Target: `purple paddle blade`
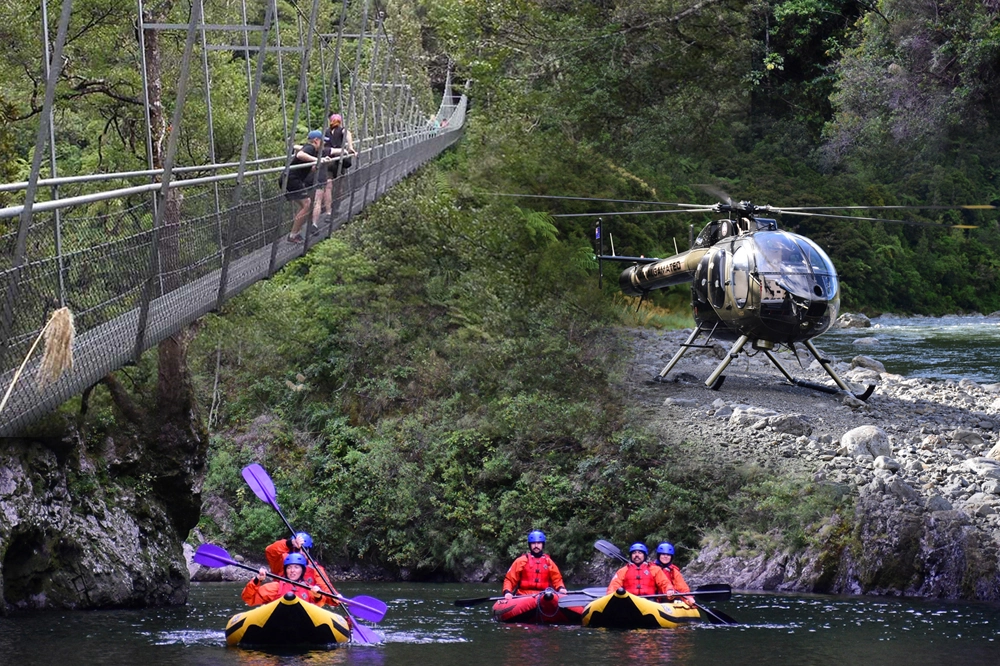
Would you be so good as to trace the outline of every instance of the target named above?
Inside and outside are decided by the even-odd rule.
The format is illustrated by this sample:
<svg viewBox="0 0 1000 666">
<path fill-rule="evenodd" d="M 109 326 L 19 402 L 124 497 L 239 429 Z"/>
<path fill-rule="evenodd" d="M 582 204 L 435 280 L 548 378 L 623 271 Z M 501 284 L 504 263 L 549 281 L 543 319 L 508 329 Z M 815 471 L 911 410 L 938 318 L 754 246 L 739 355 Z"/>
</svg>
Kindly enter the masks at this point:
<svg viewBox="0 0 1000 666">
<path fill-rule="evenodd" d="M 258 464 L 254 463 L 247 466 L 242 470 L 242 476 L 256 496 L 263 501 L 271 505 L 276 507 L 276 499 L 275 486 L 266 471 Z"/>
<path fill-rule="evenodd" d="M 381 639 L 375 632 L 359 623 L 356 620 L 352 622 L 352 637 L 354 641 L 364 644 L 371 644 L 380 643 Z"/>
<path fill-rule="evenodd" d="M 375 623 L 379 622 L 384 618 L 387 608 L 386 604 L 380 600 L 373 597 L 362 595 L 353 598 L 339 597 L 339 600 L 347 604 L 353 614 L 364 620 Z"/>
<path fill-rule="evenodd" d="M 192 559 L 196 563 L 209 568 L 218 568 L 233 564 L 235 563 L 224 549 L 218 546 L 211 544 L 202 544 L 196 551 Z"/>
</svg>

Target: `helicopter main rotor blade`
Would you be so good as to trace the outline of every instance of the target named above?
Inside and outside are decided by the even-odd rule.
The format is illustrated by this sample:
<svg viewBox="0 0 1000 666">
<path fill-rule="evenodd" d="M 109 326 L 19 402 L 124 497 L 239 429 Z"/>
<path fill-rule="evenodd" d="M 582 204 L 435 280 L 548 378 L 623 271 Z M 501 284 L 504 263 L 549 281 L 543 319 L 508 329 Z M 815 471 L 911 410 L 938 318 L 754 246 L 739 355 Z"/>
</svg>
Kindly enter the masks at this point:
<svg viewBox="0 0 1000 666">
<path fill-rule="evenodd" d="M 936 223 L 916 222 L 918 221 L 856 216 L 848 216 L 827 214 L 811 212 L 802 212 L 793 210 L 772 208 L 770 212 L 789 215 L 796 215 L 804 217 L 817 217 L 837 219 L 867 221 L 874 221 L 905 224 L 920 226 L 954 229 L 974 229 L 979 227 L 974 225 L 948 225 Z"/>
<path fill-rule="evenodd" d="M 615 211 L 596 213 L 555 214 L 549 215 L 554 218 L 571 217 L 586 217 L 609 216 L 632 215 L 664 214 L 681 213 L 707 213 L 716 212 L 714 208 L 700 208 L 702 209 L 684 210 L 664 210 L 642 211 Z"/>
<path fill-rule="evenodd" d="M 841 210 L 861 209 L 874 210 L 892 210 L 897 209 L 902 210 L 906 209 L 915 210 L 995 210 L 999 207 L 991 205 L 881 205 L 877 206 L 873 205 L 853 205 L 851 206 L 798 207 L 784 207 L 780 210 L 787 211 Z"/>
<path fill-rule="evenodd" d="M 684 208 L 706 208 L 707 204 L 696 204 L 642 200 L 631 200 L 600 198 L 569 196 L 498 193 L 489 193 L 493 196 L 505 197 L 549 199 L 605 202 L 616 203 L 623 203 L 647 205 L 672 206 Z"/>
</svg>

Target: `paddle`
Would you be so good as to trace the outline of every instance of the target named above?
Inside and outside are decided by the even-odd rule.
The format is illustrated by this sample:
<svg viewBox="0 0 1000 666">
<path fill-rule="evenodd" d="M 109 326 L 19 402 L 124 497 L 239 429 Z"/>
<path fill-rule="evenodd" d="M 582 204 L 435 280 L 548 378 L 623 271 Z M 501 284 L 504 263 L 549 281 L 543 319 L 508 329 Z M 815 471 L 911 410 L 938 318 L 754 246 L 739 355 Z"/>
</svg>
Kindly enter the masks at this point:
<svg viewBox="0 0 1000 666">
<path fill-rule="evenodd" d="M 489 601 L 498 601 L 506 599 L 505 595 L 495 597 L 483 597 L 462 599 L 458 599 L 453 602 L 455 606 L 464 607 L 471 607 Z M 604 596 L 604 588 L 586 588 L 588 589 L 577 591 L 570 591 L 560 594 L 560 600 L 567 595 L 579 595 L 581 594 L 588 595 L 588 599 L 595 597 Z M 521 598 L 536 595 L 532 594 L 530 595 L 516 595 L 511 598 L 513 599 Z M 594 594 L 595 589 L 601 592 L 599 594 Z"/>
<path fill-rule="evenodd" d="M 321 595 L 355 606 L 357 615 L 365 620 L 376 623 L 384 618 L 387 606 L 378 599 L 363 595 L 353 598 L 347 598 L 340 595 L 321 591 Z M 211 544 L 202 544 L 194 554 L 193 561 L 198 564 L 211 568 L 218 568 L 229 565 L 238 567 L 249 571 L 258 572 L 256 568 L 233 560 L 225 550 L 218 546 Z M 304 588 L 310 589 L 310 586 L 299 581 L 294 581 L 286 577 L 269 573 L 270 577 Z"/>
<path fill-rule="evenodd" d="M 594 599 L 606 596 L 606 588 L 600 587 L 594 587 L 560 596 L 559 603 L 560 607 L 565 607 L 585 605 Z M 711 598 L 717 601 L 725 601 L 731 599 L 731 586 L 724 584 L 712 584 L 698 587 L 694 590 L 686 593 L 682 593 L 682 596 L 702 596 Z M 665 595 L 644 595 L 643 598 L 657 598 Z"/>
<path fill-rule="evenodd" d="M 716 624 L 739 624 L 736 620 L 719 610 L 695 603 L 695 605 L 707 615 L 711 623 Z M 630 562 L 616 545 L 604 540 L 599 540 L 595 542 L 594 547 L 601 553 L 611 557 L 616 558 L 627 564 Z M 711 594 L 725 594 L 725 592 L 715 589 L 706 590 Z M 715 586 L 704 586 L 698 589 L 699 592 Z M 678 596 L 693 596 L 688 592 Z M 731 594 L 731 587 L 727 586 L 730 596 Z M 662 595 L 651 595 L 654 596 L 664 596 Z M 718 599 L 722 601 L 726 599 Z"/>
<path fill-rule="evenodd" d="M 500 596 L 496 597 L 483 597 L 475 598 L 457 599 L 452 603 L 459 607 L 471 607 L 485 602 L 505 600 L 506 596 Z M 535 596 L 533 595 L 518 595 L 511 598 L 513 599 L 517 599 L 529 596 Z"/>
<path fill-rule="evenodd" d="M 274 508 L 294 538 L 296 532 L 281 510 L 276 498 L 275 486 L 266 471 L 258 464 L 254 463 L 245 467 L 242 471 L 243 477 L 257 497 Z M 352 636 L 360 643 L 375 643 L 380 642 L 380 638 L 374 632 L 355 621 L 349 609 L 345 605 L 344 610 L 352 624 Z M 334 589 L 323 570 L 317 567 L 308 550 L 303 547 L 302 551 L 313 568 L 322 577 L 328 588 Z"/>
</svg>

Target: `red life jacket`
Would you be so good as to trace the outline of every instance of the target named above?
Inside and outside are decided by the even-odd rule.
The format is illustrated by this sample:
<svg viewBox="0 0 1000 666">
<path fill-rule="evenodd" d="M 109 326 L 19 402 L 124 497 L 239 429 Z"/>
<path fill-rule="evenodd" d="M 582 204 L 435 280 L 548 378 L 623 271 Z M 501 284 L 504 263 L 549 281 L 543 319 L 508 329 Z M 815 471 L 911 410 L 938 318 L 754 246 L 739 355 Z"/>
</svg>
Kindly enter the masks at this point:
<svg viewBox="0 0 1000 666">
<path fill-rule="evenodd" d="M 554 587 L 551 578 L 551 572 L 556 567 L 547 554 L 543 553 L 540 557 L 534 557 L 530 553 L 521 556 L 526 558 L 525 566 L 521 571 L 521 578 L 517 589 L 520 594 L 543 591 L 549 587 Z"/>
<path fill-rule="evenodd" d="M 281 584 L 279 586 L 280 596 L 283 596 L 290 591 L 300 598 L 311 603 L 317 603 L 314 598 L 310 589 L 304 588 L 282 581 L 277 581 Z M 301 582 L 311 585 L 316 583 L 307 583 L 304 579 Z"/>
<path fill-rule="evenodd" d="M 657 590 L 654 577 L 654 570 L 652 570 L 648 562 L 645 562 L 638 567 L 634 564 L 630 563 L 624 576 L 623 585 L 626 591 L 638 596 L 657 594 Z"/>
</svg>

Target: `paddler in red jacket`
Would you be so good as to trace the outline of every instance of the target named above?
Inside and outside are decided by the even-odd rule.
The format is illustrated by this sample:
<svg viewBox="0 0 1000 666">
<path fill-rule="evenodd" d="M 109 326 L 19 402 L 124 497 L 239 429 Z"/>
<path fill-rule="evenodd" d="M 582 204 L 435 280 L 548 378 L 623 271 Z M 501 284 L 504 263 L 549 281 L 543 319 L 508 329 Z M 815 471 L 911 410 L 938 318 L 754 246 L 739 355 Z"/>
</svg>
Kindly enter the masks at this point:
<svg viewBox="0 0 1000 666">
<path fill-rule="evenodd" d="M 667 593 L 669 587 L 669 583 L 662 569 L 651 565 L 646 561 L 648 554 L 648 548 L 642 543 L 634 543 L 629 550 L 629 557 L 631 563 L 619 569 L 607 587 L 607 594 L 614 594 L 619 588 L 638 596 L 644 596 Z"/>
<path fill-rule="evenodd" d="M 505 577 L 503 588 L 503 593 L 508 600 L 515 594 L 530 594 L 543 591 L 551 587 L 561 594 L 566 593 L 566 589 L 559 569 L 553 560 L 543 552 L 546 540 L 545 533 L 536 530 L 529 533 L 528 538 L 528 544 L 529 552 L 518 557 L 512 564 Z"/>
<path fill-rule="evenodd" d="M 282 575 L 285 559 L 291 553 L 303 554 L 304 549 L 311 549 L 313 545 L 312 537 L 307 532 L 298 532 L 292 537 L 278 540 L 266 547 L 265 554 L 271 573 L 278 575 Z M 307 563 L 304 577 L 319 581 L 332 581 L 324 568 L 320 566 L 318 571 Z M 337 606 L 340 602 L 330 601 L 331 606 Z M 335 588 L 331 592 L 338 594 Z"/>
<path fill-rule="evenodd" d="M 321 606 L 327 602 L 327 597 L 323 596 L 322 592 L 330 592 L 321 580 L 314 579 L 308 574 L 306 557 L 300 553 L 290 553 L 284 558 L 283 567 L 283 574 L 286 578 L 302 583 L 306 588 L 283 581 L 274 581 L 265 584 L 264 581 L 269 573 L 267 568 L 261 567 L 258 575 L 248 582 L 241 595 L 244 601 L 249 605 L 254 606 L 268 603 L 282 597 L 289 592 L 308 602 Z"/>
<path fill-rule="evenodd" d="M 674 547 L 671 543 L 663 542 L 657 546 L 657 556 L 652 565 L 654 567 L 659 567 L 663 572 L 668 580 L 668 601 L 673 601 L 675 596 L 681 595 L 669 594 L 670 592 L 681 593 L 685 593 L 690 592 L 690 588 L 684 579 L 679 568 L 672 562 L 675 551 Z M 693 607 L 695 603 L 694 598 L 689 596 L 684 596 L 683 599 L 689 606 Z"/>
</svg>

